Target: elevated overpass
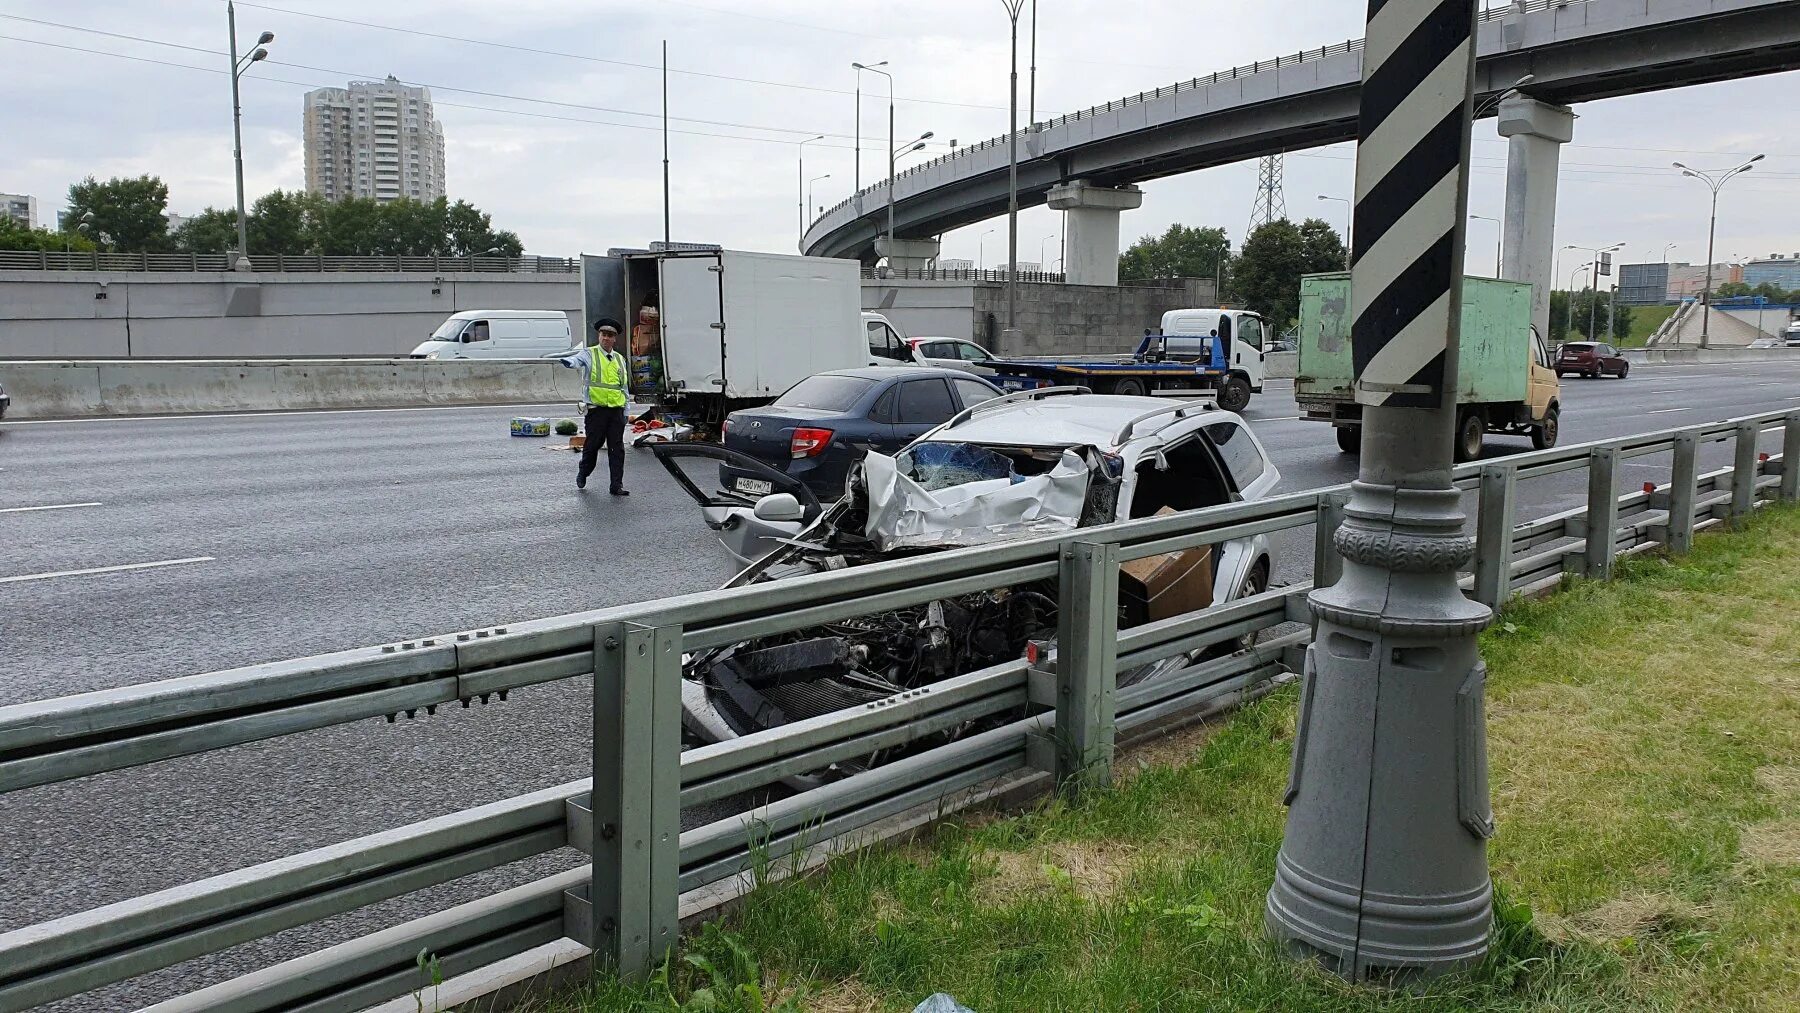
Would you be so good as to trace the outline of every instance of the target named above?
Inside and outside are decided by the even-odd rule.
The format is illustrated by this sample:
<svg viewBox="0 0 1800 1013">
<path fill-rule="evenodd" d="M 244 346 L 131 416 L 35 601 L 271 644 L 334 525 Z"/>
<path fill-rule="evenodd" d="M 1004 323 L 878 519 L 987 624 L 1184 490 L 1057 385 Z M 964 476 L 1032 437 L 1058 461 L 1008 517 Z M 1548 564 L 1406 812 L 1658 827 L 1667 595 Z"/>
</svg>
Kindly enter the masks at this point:
<svg viewBox="0 0 1800 1013">
<path fill-rule="evenodd" d="M 1115 284 L 1119 212 L 1141 203 L 1138 182 L 1271 154 L 1355 139 L 1364 43 L 1354 40 L 1168 85 L 1027 127 L 1019 137 L 1019 200 L 1022 208 L 1044 203 L 1071 210 L 1066 271 L 1071 282 Z M 1569 139 L 1568 104 L 1800 68 L 1800 0 L 1521 0 L 1483 14 L 1478 37 L 1477 102 L 1497 97 L 1529 73 L 1528 100 L 1501 104 L 1502 134 L 1514 139 L 1509 161 L 1507 246 L 1529 261 L 1538 247 L 1547 261 L 1550 223 L 1525 224 L 1526 206 L 1553 211 L 1557 145 Z M 885 253 L 896 267 L 919 267 L 935 256 L 938 234 L 1006 213 L 1008 192 L 1008 136 L 1002 135 L 906 170 L 894 181 L 896 248 L 886 251 L 887 182 L 871 186 L 819 216 L 801 244 L 808 254 L 855 258 L 871 264 Z M 1539 182 L 1528 201 L 1524 192 L 1527 163 Z"/>
</svg>

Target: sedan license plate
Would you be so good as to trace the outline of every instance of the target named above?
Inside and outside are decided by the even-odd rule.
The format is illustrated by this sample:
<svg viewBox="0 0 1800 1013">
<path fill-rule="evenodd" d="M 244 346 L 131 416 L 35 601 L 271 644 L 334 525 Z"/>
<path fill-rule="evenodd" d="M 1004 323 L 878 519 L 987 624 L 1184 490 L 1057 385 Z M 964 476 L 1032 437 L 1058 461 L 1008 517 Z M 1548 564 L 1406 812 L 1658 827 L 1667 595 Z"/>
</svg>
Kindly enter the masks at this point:
<svg viewBox="0 0 1800 1013">
<path fill-rule="evenodd" d="M 773 490 L 773 483 L 769 481 L 739 477 L 734 480 L 734 487 L 736 491 L 747 495 L 764 496 L 771 494 Z"/>
</svg>

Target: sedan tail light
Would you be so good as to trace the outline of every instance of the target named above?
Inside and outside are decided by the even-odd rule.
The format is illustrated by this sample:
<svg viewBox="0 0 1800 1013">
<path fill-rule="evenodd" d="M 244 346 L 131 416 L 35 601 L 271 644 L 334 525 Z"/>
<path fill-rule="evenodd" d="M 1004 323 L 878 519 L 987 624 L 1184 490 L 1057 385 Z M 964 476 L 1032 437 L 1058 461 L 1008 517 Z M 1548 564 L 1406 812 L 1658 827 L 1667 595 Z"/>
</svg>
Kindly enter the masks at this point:
<svg viewBox="0 0 1800 1013">
<path fill-rule="evenodd" d="M 790 446 L 791 459 L 799 459 L 818 455 L 826 449 L 832 439 L 833 431 L 828 429 L 801 427 L 794 430 Z"/>
</svg>

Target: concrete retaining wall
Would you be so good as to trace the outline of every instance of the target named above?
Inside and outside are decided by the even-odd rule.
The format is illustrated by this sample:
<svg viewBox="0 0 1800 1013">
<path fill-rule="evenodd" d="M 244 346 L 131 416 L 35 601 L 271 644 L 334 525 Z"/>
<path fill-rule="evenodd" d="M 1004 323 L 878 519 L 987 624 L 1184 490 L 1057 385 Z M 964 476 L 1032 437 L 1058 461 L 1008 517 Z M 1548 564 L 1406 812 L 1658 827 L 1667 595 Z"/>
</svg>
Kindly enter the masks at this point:
<svg viewBox="0 0 1800 1013">
<path fill-rule="evenodd" d="M 1297 352 L 1272 352 L 1266 354 L 1264 362 L 1264 373 L 1265 379 L 1290 379 L 1296 376 L 1297 370 Z"/>
<path fill-rule="evenodd" d="M 1700 349 L 1696 347 L 1660 347 L 1626 351 L 1627 359 L 1643 365 L 1676 365 L 1749 363 L 1771 361 L 1800 362 L 1800 347 L 1755 348 L 1729 347 Z"/>
<path fill-rule="evenodd" d="M 554 309 L 570 314 L 572 328 L 581 328 L 578 274 L 450 274 L 386 273 L 76 272 L 0 271 L 0 358 L 284 358 L 406 355 L 451 313 L 469 309 Z"/>
<path fill-rule="evenodd" d="M 1004 347 L 999 335 L 1007 320 L 1006 284 L 993 282 L 893 279 L 863 281 L 862 307 L 884 313 L 908 335 L 955 337 L 977 341 L 998 354 L 1019 356 L 1115 354 L 1132 352 L 1146 329 L 1159 327 L 1162 315 L 1169 310 L 1217 304 L 1212 282 L 1191 280 L 1180 288 L 1143 288 L 1030 283 L 1018 285 L 1018 323 L 1021 336 L 1016 347 Z"/>
<path fill-rule="evenodd" d="M 7 418 L 50 418 L 227 411 L 578 402 L 582 396 L 580 375 L 554 361 L 365 359 L 361 360 L 53 361 L 0 362 L 0 380 L 13 400 Z"/>
</svg>

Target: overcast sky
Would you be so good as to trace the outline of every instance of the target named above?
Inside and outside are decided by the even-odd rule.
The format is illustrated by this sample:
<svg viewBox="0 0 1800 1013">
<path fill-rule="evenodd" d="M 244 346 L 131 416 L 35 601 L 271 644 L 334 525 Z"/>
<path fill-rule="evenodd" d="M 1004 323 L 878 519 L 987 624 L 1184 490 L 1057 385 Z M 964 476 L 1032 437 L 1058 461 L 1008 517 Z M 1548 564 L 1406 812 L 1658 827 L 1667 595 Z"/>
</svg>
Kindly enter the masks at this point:
<svg viewBox="0 0 1800 1013">
<path fill-rule="evenodd" d="M 567 255 L 661 238 L 659 42 L 669 41 L 674 238 L 756 250 L 794 251 L 799 227 L 797 140 L 826 133 L 804 149 L 816 205 L 833 205 L 851 192 L 854 173 L 854 61 L 889 61 L 897 79 L 899 141 L 926 132 L 967 142 L 1005 132 L 1008 20 L 994 0 L 720 0 L 611 3 L 594 0 L 364 0 L 275 0 L 237 6 L 240 38 L 274 30 L 271 58 L 244 79 L 244 131 L 248 195 L 303 186 L 300 95 L 308 88 L 389 75 L 430 87 L 446 136 L 449 196 L 475 202 L 538 254 Z M 172 211 L 187 213 L 234 202 L 223 0 L 0 0 L 0 137 L 7 139 L 0 191 L 34 193 L 50 225 L 71 181 L 152 172 L 169 182 Z M 1661 259 L 1704 260 L 1707 191 L 1667 167 L 1676 158 L 1709 169 L 1767 151 L 1767 161 L 1727 188 L 1720 207 L 1718 259 L 1800 251 L 1800 162 L 1791 139 L 1799 74 L 1792 73 L 1579 106 L 1575 142 L 1564 149 L 1558 243 L 1627 243 L 1624 260 Z M 1362 2 L 1194 0 L 1042 0 L 1037 31 L 1037 108 L 1041 118 L 1237 64 L 1361 36 Z M 1144 207 L 1123 217 L 1126 240 L 1177 223 L 1219 225 L 1240 242 L 1255 192 L 1255 163 L 1247 163 L 1147 183 Z M 1353 148 L 1345 144 L 1288 155 L 1285 198 L 1291 218 L 1320 215 L 1342 228 L 1344 205 L 1317 201 L 1317 194 L 1350 195 Z M 1504 148 L 1491 119 L 1477 124 L 1471 212 L 1501 215 Z M 885 173 L 886 82 L 863 74 L 864 181 Z M 946 234 L 942 256 L 1005 260 L 1004 218 Z M 1020 260 L 1055 260 L 1059 215 L 1041 207 L 1021 213 Z M 1491 271 L 1496 225 L 1471 222 L 1469 269 Z M 1021 109 L 1027 104 L 1029 22 L 1021 23 Z"/>
</svg>

